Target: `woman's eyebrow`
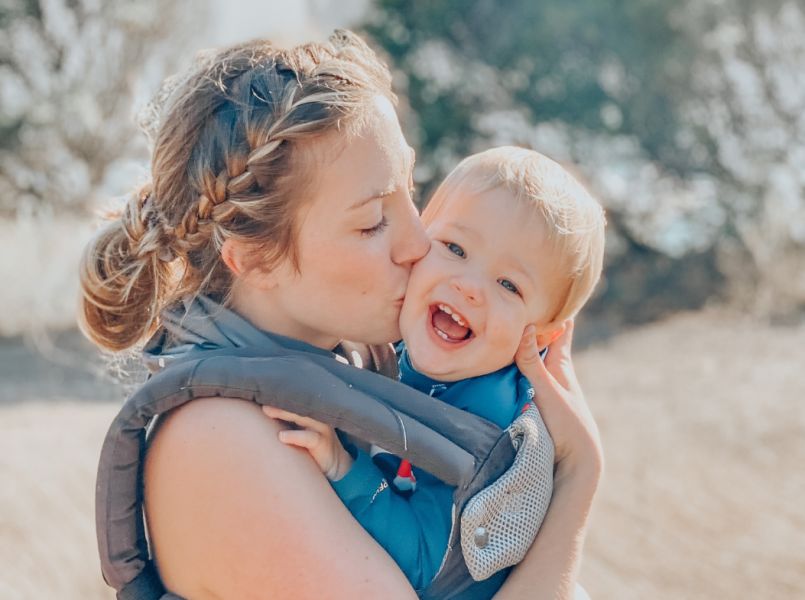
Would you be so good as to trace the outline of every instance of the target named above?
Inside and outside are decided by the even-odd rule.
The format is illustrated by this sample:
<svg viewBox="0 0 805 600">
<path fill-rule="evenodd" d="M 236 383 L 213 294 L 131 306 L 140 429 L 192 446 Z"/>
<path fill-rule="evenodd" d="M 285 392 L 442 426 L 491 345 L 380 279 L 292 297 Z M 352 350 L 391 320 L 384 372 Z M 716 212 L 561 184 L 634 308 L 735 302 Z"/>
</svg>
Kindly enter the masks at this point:
<svg viewBox="0 0 805 600">
<path fill-rule="evenodd" d="M 370 196 L 358 201 L 349 208 L 349 210 L 353 210 L 358 209 L 373 201 L 378 200 L 391 195 L 397 191 L 397 186 L 392 188 L 390 187 L 383 191 L 375 193 Z"/>
<path fill-rule="evenodd" d="M 358 209 L 371 202 L 391 195 L 398 191 L 399 186 L 392 183 L 382 191 L 373 194 L 363 199 L 358 201 L 349 208 L 349 210 L 353 210 Z M 407 174 L 413 170 L 416 158 L 416 152 L 412 147 L 408 146 Z"/>
</svg>

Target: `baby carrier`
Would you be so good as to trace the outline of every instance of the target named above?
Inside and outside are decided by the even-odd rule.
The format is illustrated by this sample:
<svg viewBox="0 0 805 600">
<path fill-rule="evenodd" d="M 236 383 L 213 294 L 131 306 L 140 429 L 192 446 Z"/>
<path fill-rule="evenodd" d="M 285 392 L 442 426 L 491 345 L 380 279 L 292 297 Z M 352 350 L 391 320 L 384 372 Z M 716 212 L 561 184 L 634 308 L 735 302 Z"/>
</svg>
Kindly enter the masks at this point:
<svg viewBox="0 0 805 600">
<path fill-rule="evenodd" d="M 179 600 L 164 589 L 150 557 L 143 518 L 142 466 L 146 449 L 146 431 L 155 417 L 194 399 L 209 397 L 234 398 L 268 404 L 318 419 L 355 438 L 382 447 L 454 486 L 453 523 L 448 546 L 437 574 L 419 596 L 430 599 L 462 598 L 476 583 L 521 560 L 537 532 L 547 510 L 552 490 L 553 444 L 536 408 L 529 408 L 505 430 L 484 419 L 441 402 L 382 375 L 335 360 L 333 354 L 295 340 L 259 331 L 239 316 L 208 299 L 200 297 L 182 310 L 163 314 L 164 331 L 146 346 L 146 356 L 157 371 L 128 399 L 112 423 L 102 447 L 96 489 L 96 525 L 103 576 L 121 600 Z"/>
</svg>

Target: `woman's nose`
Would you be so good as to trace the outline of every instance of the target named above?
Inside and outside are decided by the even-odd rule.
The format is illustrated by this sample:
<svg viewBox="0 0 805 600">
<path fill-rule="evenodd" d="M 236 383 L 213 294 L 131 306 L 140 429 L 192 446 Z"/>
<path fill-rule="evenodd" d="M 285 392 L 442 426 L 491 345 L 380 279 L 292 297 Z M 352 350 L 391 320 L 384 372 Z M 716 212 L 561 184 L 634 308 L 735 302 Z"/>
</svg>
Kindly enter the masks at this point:
<svg viewBox="0 0 805 600">
<path fill-rule="evenodd" d="M 400 228 L 396 237 L 392 251 L 392 260 L 397 264 L 410 266 L 424 256 L 428 251 L 430 247 L 430 241 L 421 222 L 418 214 L 413 206 L 409 213 L 406 217 L 407 221 L 404 227 Z"/>
<path fill-rule="evenodd" d="M 474 278 L 467 276 L 462 276 L 460 277 L 455 277 L 451 280 L 450 284 L 453 289 L 463 296 L 468 303 L 476 306 L 482 304 L 484 300 L 482 286 Z"/>
</svg>

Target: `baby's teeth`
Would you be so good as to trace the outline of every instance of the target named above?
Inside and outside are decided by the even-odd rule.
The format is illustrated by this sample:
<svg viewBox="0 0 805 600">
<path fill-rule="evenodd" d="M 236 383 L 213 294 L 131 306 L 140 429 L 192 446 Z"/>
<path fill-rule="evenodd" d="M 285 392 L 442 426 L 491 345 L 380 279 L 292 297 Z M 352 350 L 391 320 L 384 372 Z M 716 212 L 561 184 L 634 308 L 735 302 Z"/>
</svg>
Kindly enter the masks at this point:
<svg viewBox="0 0 805 600">
<path fill-rule="evenodd" d="M 435 330 L 437 334 L 438 335 L 444 339 L 449 341 L 448 335 L 437 328 Z"/>
<path fill-rule="evenodd" d="M 466 322 L 448 306 L 443 304 L 437 304 L 439 309 L 452 317 L 454 321 L 455 321 L 462 326 L 467 326 Z"/>
</svg>

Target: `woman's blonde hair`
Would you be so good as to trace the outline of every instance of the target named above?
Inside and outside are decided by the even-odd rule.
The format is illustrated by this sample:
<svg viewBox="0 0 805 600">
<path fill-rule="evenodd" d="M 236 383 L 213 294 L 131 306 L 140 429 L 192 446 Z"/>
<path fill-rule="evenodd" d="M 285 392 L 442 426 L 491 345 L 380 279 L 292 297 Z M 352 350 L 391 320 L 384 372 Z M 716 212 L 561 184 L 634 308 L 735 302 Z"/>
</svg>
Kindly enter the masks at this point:
<svg viewBox="0 0 805 600">
<path fill-rule="evenodd" d="M 440 185 L 423 212 L 422 217 L 426 225 L 434 219 L 451 195 L 465 188 L 479 193 L 501 188 L 505 189 L 543 225 L 535 229 L 546 235 L 552 258 L 567 276 L 567 287 L 560 303 L 549 318 L 550 322 L 560 322 L 575 316 L 589 298 L 602 273 L 605 241 L 605 215 L 602 207 L 570 172 L 551 159 L 533 150 L 510 146 L 502 146 L 469 156 L 456 166 Z"/>
<path fill-rule="evenodd" d="M 86 248 L 80 270 L 82 297 L 79 316 L 83 330 L 96 344 L 111 351 L 124 350 L 142 341 L 158 327 L 161 309 L 179 300 L 202 293 L 226 299 L 234 279 L 219 255 L 224 241 L 230 238 L 249 244 L 261 266 L 269 269 L 287 256 L 298 269 L 296 246 L 296 218 L 303 201 L 312 161 L 307 142 L 337 130 L 347 134 L 357 128 L 373 98 L 380 94 L 394 101 L 389 70 L 360 38 L 350 32 L 338 31 L 325 43 L 313 43 L 280 50 L 267 41 L 255 41 L 207 54 L 170 94 L 159 114 L 152 155 L 151 182 L 132 194 L 124 209 L 99 231 Z"/>
</svg>

